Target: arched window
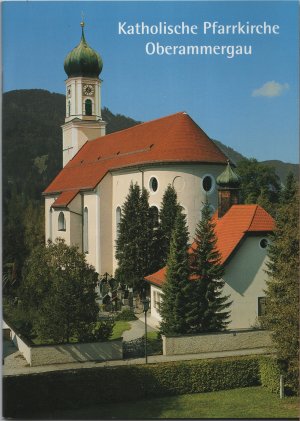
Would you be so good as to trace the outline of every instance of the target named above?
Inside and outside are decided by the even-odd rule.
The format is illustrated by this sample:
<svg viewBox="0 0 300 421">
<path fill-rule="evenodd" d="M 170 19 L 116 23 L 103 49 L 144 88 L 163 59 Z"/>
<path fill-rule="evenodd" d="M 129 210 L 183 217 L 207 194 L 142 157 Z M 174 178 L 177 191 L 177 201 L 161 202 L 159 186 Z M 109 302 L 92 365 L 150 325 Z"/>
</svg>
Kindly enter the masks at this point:
<svg viewBox="0 0 300 421">
<path fill-rule="evenodd" d="M 68 116 L 72 115 L 71 114 L 71 101 L 68 101 Z"/>
<path fill-rule="evenodd" d="M 116 238 L 118 238 L 119 234 L 119 225 L 121 221 L 121 208 L 118 206 L 116 209 Z"/>
<path fill-rule="evenodd" d="M 86 207 L 84 208 L 83 223 L 83 249 L 84 253 L 88 253 L 89 252 L 88 235 L 88 208 Z"/>
<path fill-rule="evenodd" d="M 60 212 L 58 218 L 58 230 L 61 231 L 65 231 L 66 229 L 66 222 L 65 217 L 63 212 Z"/>
<path fill-rule="evenodd" d="M 50 206 L 49 214 L 49 218 L 48 225 L 49 233 L 48 237 L 52 242 L 52 218 L 53 210 Z"/>
<path fill-rule="evenodd" d="M 92 115 L 92 100 L 88 99 L 85 102 L 85 115 L 89 115 L 88 116 Z"/>
</svg>

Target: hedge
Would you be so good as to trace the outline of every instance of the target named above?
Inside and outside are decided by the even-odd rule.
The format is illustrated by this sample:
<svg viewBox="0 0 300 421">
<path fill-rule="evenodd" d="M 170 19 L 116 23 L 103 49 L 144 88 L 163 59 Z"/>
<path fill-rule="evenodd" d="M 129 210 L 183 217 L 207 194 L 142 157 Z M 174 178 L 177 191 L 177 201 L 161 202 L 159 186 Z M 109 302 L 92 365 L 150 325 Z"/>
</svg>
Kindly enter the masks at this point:
<svg viewBox="0 0 300 421">
<path fill-rule="evenodd" d="M 21 417 L 42 413 L 49 413 L 53 410 L 61 408 L 75 408 L 93 404 L 142 399 L 142 398 L 214 391 L 252 386 L 260 384 L 259 375 L 259 363 L 257 357 L 238 357 L 213 360 L 202 360 L 182 361 L 154 364 L 96 368 L 49 372 L 35 374 L 14 376 L 4 376 L 3 381 L 3 404 L 5 417 Z"/>
<path fill-rule="evenodd" d="M 260 357 L 259 361 L 259 365 L 261 384 L 269 390 L 274 393 L 279 393 L 279 389 L 280 369 L 277 358 L 272 357 Z"/>
</svg>

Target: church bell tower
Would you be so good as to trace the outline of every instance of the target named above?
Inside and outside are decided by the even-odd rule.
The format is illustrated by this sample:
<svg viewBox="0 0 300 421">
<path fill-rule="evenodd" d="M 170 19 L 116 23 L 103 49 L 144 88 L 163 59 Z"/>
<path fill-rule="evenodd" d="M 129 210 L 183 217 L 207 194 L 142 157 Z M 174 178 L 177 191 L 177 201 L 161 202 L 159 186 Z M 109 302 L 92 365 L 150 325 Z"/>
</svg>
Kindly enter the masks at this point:
<svg viewBox="0 0 300 421">
<path fill-rule="evenodd" d="M 103 65 L 100 55 L 88 45 L 85 39 L 84 28 L 84 22 L 81 22 L 82 34 L 79 45 L 72 50 L 67 56 L 64 62 L 64 69 L 68 77 L 66 81 L 66 112 L 65 123 L 62 127 L 63 131 L 63 166 L 65 166 L 74 156 L 85 142 L 105 135 L 106 122 L 103 121 L 101 115 L 101 80 L 99 78 Z"/>
<path fill-rule="evenodd" d="M 228 161 L 226 169 L 218 176 L 216 180 L 218 187 L 218 218 L 222 218 L 232 205 L 236 205 L 240 203 L 240 191 L 241 179 L 239 175 L 235 173 L 231 167 L 229 159 Z"/>
</svg>

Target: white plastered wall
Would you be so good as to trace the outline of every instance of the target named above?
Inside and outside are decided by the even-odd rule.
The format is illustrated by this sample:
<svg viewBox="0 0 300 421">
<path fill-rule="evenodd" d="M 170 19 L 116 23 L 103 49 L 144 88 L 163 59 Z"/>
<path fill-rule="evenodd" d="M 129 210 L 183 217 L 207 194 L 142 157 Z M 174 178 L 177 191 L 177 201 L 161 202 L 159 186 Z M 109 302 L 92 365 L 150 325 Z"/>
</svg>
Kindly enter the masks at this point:
<svg viewBox="0 0 300 421">
<path fill-rule="evenodd" d="M 112 237 L 112 221 L 113 217 L 112 212 L 112 198 L 113 194 L 112 187 L 112 176 L 108 172 L 101 182 L 99 188 L 99 194 L 100 198 L 99 205 L 100 217 L 99 221 L 100 231 L 100 247 L 99 251 L 100 263 L 100 274 L 104 274 L 106 272 L 112 275 L 113 273 L 113 259 L 114 251 Z"/>
<path fill-rule="evenodd" d="M 66 121 L 70 120 L 76 116 L 82 118 L 84 115 L 84 101 L 88 98 L 92 99 L 93 105 L 93 115 L 96 115 L 97 118 L 101 118 L 101 95 L 100 91 L 101 87 L 101 81 L 97 78 L 91 78 L 73 77 L 75 78 L 70 78 L 65 81 L 66 85 Z M 91 97 L 87 97 L 83 95 L 83 86 L 87 84 L 93 85 L 95 89 L 94 95 Z M 68 116 L 68 101 L 72 102 L 71 103 L 71 116 Z M 67 91 L 69 87 L 71 91 L 71 96 L 69 97 Z"/>
<path fill-rule="evenodd" d="M 155 304 L 155 294 L 162 294 L 162 289 L 151 284 L 150 287 L 150 292 L 151 310 L 151 316 L 160 322 L 161 321 L 161 317 L 159 311 L 159 310 Z"/>
<path fill-rule="evenodd" d="M 210 175 L 215 179 L 224 169 L 224 165 L 186 164 L 163 165 L 144 167 L 138 169 L 114 171 L 112 174 L 113 178 L 112 230 L 113 246 L 115 252 L 116 236 L 116 210 L 118 206 L 122 207 L 129 192 L 130 182 L 137 183 L 142 187 L 143 182 L 145 188 L 150 192 L 149 199 L 150 206 L 156 206 L 159 210 L 164 193 L 169 183 L 175 186 L 179 201 L 186 211 L 191 243 L 193 240 L 196 226 L 201 216 L 201 209 L 205 200 L 206 194 L 202 187 L 202 180 L 206 175 Z M 209 202 L 216 210 L 217 206 L 217 187 L 214 185 L 212 191 L 206 195 Z M 151 192 L 149 185 L 150 180 L 154 176 L 158 182 L 158 188 L 156 192 Z M 113 263 L 113 272 L 117 267 L 117 263 L 114 252 Z"/>
<path fill-rule="evenodd" d="M 86 258 L 89 264 L 91 264 L 96 270 L 99 274 L 100 266 L 100 262 L 98 250 L 99 246 L 100 230 L 98 225 L 97 220 L 99 220 L 99 193 L 97 188 L 95 191 L 89 192 L 84 192 L 83 197 L 82 212 L 86 207 L 88 210 L 88 253 L 86 253 Z"/>
<path fill-rule="evenodd" d="M 224 295 L 230 295 L 230 299 L 233 303 L 230 308 L 231 312 L 230 323 L 229 328 L 248 328 L 257 325 L 258 309 L 258 297 L 264 297 L 265 293 L 267 274 L 265 274 L 267 258 L 267 250 L 260 247 L 260 240 L 267 237 L 259 236 L 248 236 L 237 250 L 235 254 L 226 266 L 224 278 L 225 282 Z"/>
<path fill-rule="evenodd" d="M 58 196 L 49 196 L 45 198 L 45 235 L 46 243 L 49 239 L 54 242 L 56 238 L 63 238 L 68 245 L 74 245 L 78 246 L 80 251 L 82 250 L 82 228 L 81 205 L 81 198 L 78 194 L 69 205 L 68 208 L 51 208 L 51 206 L 54 202 Z M 65 218 L 66 224 L 66 230 L 64 231 L 58 229 L 58 217 L 61 212 L 63 212 Z"/>
<path fill-rule="evenodd" d="M 46 197 L 45 198 L 45 239 L 46 243 L 49 239 L 53 242 L 54 238 L 55 233 L 53 233 L 53 222 L 51 206 L 54 202 L 56 200 L 57 196 L 48 196 Z"/>
<path fill-rule="evenodd" d="M 244 329 L 253 327 L 257 325 L 258 309 L 258 297 L 265 297 L 266 280 L 267 276 L 265 272 L 267 259 L 266 249 L 260 248 L 260 240 L 267 237 L 257 236 L 253 236 L 245 239 L 229 263 L 226 265 L 224 278 L 225 284 L 223 291 L 224 296 L 230 295 L 229 300 L 233 304 L 228 308 L 231 312 L 230 323 L 227 329 Z M 161 322 L 160 314 L 154 307 L 154 291 L 162 293 L 161 288 L 151 285 L 151 316 Z"/>
<path fill-rule="evenodd" d="M 63 166 L 65 166 L 75 155 L 82 146 L 88 141 L 90 141 L 105 135 L 105 123 L 101 121 L 102 122 L 90 121 L 91 122 L 83 121 L 71 121 L 63 126 Z"/>
<path fill-rule="evenodd" d="M 76 196 L 68 206 L 68 212 L 70 216 L 70 224 L 69 228 L 70 232 L 70 245 L 74 245 L 78 247 L 80 252 L 81 250 L 82 252 L 82 221 L 81 196 L 82 195 L 78 194 Z"/>
</svg>

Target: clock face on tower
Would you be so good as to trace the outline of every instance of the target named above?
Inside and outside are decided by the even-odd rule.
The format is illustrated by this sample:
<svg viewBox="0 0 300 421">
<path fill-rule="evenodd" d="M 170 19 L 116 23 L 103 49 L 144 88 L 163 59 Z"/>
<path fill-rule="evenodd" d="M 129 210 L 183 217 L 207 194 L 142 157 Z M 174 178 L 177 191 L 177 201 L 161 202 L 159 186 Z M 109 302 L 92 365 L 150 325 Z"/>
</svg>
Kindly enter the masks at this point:
<svg viewBox="0 0 300 421">
<path fill-rule="evenodd" d="M 84 85 L 83 87 L 83 91 L 84 95 L 91 96 L 94 94 L 94 89 L 93 85 L 87 84 L 89 85 Z"/>
</svg>

